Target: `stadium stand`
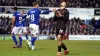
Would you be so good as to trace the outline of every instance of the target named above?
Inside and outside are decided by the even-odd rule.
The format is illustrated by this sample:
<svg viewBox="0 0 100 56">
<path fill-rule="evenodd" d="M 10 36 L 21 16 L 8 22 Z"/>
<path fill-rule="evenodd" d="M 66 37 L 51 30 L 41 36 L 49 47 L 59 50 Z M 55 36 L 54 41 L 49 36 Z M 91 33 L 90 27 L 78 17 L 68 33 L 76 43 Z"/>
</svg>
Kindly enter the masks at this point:
<svg viewBox="0 0 100 56">
<path fill-rule="evenodd" d="M 10 34 L 11 28 L 11 19 L 9 17 L 5 17 L 1 16 L 0 19 L 0 34 Z"/>
<path fill-rule="evenodd" d="M 81 20 L 79 19 L 81 18 L 73 18 L 67 23 L 66 28 L 67 26 L 66 33 L 66 34 L 77 35 L 96 35 L 100 34 L 99 31 L 100 33 L 99 26 L 97 29 L 97 27 L 100 22 L 100 20 L 93 20 L 93 19 L 89 21 L 91 23 L 89 25 L 83 22 L 85 21 Z M 40 34 L 47 35 L 51 34 L 55 34 L 55 30 L 56 31 L 54 26 L 55 24 L 52 19 L 54 18 L 47 19 L 43 18 L 41 18 L 40 23 L 39 27 L 40 25 Z M 11 28 L 11 18 L 7 17 L 5 17 L 1 16 L 0 19 L 0 30 L 3 30 L 1 31 L 0 32 L 0 34 L 10 34 Z M 96 27 L 93 27 L 94 26 Z"/>
<path fill-rule="evenodd" d="M 60 2 L 65 1 L 66 1 L 68 5 L 66 6 L 70 7 L 74 7 L 77 8 L 75 7 L 80 8 L 99 8 L 100 6 L 100 0 L 0 0 L 0 6 L 32 6 L 32 3 L 36 1 L 39 3 L 40 7 L 58 7 Z"/>
</svg>

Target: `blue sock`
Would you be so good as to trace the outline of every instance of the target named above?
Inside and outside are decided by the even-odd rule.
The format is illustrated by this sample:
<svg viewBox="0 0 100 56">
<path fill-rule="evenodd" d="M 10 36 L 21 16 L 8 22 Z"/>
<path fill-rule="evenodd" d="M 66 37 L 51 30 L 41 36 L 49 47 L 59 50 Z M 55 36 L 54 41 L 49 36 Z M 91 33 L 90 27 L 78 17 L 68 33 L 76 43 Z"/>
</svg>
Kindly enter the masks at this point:
<svg viewBox="0 0 100 56">
<path fill-rule="evenodd" d="M 16 35 L 12 36 L 12 38 L 16 45 L 18 44 L 17 40 L 15 36 Z"/>
<path fill-rule="evenodd" d="M 26 33 L 25 38 L 26 36 L 26 40 L 28 40 L 28 35 Z"/>
<path fill-rule="evenodd" d="M 23 38 L 19 37 L 19 41 L 21 48 L 22 46 L 22 39 Z"/>
<path fill-rule="evenodd" d="M 31 39 L 31 43 L 33 47 L 34 45 L 34 44 L 37 38 L 36 37 L 32 37 Z"/>
</svg>

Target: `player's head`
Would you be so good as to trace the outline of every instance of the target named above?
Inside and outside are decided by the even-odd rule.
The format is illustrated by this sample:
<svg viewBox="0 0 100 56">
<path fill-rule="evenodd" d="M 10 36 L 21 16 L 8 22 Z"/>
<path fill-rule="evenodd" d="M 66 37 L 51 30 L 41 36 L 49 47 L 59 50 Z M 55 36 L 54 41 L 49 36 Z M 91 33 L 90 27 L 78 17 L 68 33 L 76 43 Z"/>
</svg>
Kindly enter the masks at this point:
<svg viewBox="0 0 100 56">
<path fill-rule="evenodd" d="M 13 7 L 13 9 L 12 7 L 13 11 L 17 11 L 17 7 Z"/>
<path fill-rule="evenodd" d="M 66 7 L 67 5 L 67 3 L 63 1 L 63 3 L 62 1 L 60 5 L 62 6 L 60 7 Z"/>
<path fill-rule="evenodd" d="M 20 12 L 22 15 L 25 14 L 24 10 L 21 10 Z"/>
<path fill-rule="evenodd" d="M 33 7 L 38 8 L 39 6 L 38 2 L 34 2 L 33 5 Z"/>
</svg>

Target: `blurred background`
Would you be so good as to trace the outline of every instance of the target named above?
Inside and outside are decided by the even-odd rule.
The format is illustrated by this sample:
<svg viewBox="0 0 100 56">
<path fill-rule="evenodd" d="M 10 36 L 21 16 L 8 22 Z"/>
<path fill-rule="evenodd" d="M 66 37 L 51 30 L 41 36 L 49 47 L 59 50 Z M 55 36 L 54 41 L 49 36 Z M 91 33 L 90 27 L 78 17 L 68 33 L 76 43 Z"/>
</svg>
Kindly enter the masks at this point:
<svg viewBox="0 0 100 56">
<path fill-rule="evenodd" d="M 2 39 L 5 39 L 5 37 L 10 35 L 11 29 L 11 22 L 12 14 L 12 10 L 11 8 L 15 6 L 19 7 L 18 8 L 18 11 L 23 10 L 27 13 L 28 10 L 32 8 L 32 3 L 34 2 L 38 2 L 40 6 L 40 9 L 43 10 L 51 10 L 53 7 L 58 9 L 60 5 L 59 5 L 62 1 L 66 1 L 67 3 L 67 8 L 69 11 L 70 15 L 69 19 L 71 19 L 67 22 L 66 27 L 66 32 L 64 38 L 65 39 L 69 39 L 69 35 L 79 35 L 77 36 L 81 35 L 79 36 L 83 35 L 85 36 L 89 35 L 93 35 L 94 37 L 100 35 L 100 0 L 0 0 L 0 36 L 4 38 Z M 42 14 L 40 19 L 40 23 L 39 26 L 40 26 L 39 30 L 39 34 L 45 37 L 46 38 L 41 38 L 44 39 L 55 39 L 55 31 L 56 33 L 55 27 L 55 23 L 53 22 L 53 18 L 54 12 L 53 12 L 49 14 Z"/>
</svg>

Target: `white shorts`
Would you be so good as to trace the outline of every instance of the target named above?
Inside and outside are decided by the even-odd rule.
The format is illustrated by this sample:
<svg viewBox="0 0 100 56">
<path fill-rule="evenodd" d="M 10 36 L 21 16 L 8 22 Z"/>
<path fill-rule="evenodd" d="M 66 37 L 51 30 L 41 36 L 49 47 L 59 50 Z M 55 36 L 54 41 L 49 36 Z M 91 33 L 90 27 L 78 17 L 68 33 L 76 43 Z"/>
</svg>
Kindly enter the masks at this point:
<svg viewBox="0 0 100 56">
<path fill-rule="evenodd" d="M 39 32 L 39 25 L 34 24 L 30 24 L 29 26 L 31 34 L 38 34 Z"/>
<path fill-rule="evenodd" d="M 15 26 L 12 30 L 12 32 L 10 33 L 17 34 L 22 34 L 22 27 L 17 27 Z"/>
<path fill-rule="evenodd" d="M 23 31 L 23 33 L 27 33 L 27 27 L 22 27 Z"/>
</svg>

